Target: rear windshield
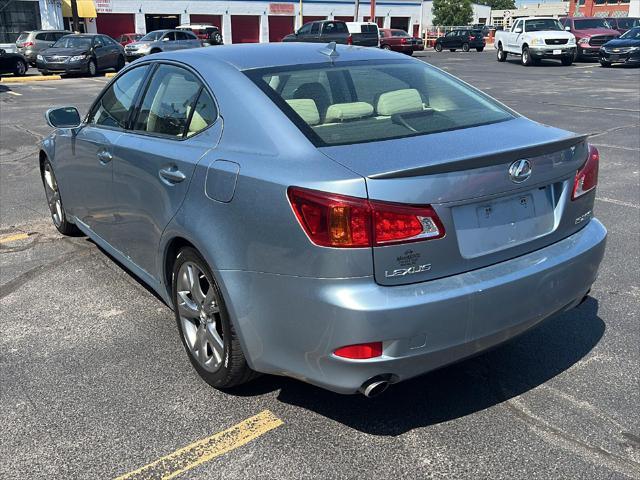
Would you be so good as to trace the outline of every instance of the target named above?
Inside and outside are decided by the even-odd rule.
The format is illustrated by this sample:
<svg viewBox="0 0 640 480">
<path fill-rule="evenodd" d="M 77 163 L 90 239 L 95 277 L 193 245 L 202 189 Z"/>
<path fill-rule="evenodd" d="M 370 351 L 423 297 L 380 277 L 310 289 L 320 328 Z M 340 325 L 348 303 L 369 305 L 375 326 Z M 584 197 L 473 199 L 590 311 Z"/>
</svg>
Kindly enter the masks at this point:
<svg viewBox="0 0 640 480">
<path fill-rule="evenodd" d="M 576 30 L 595 29 L 599 28 L 608 29 L 610 28 L 610 26 L 605 19 L 585 19 L 581 20 L 574 20 L 574 27 Z"/>
<path fill-rule="evenodd" d="M 92 44 L 92 37 L 79 36 L 67 35 L 58 40 L 52 47 L 59 48 L 90 48 Z"/>
<path fill-rule="evenodd" d="M 408 137 L 465 128 L 513 119 L 513 114 L 493 100 L 450 76 L 421 62 L 401 60 L 387 60 L 383 62 L 374 61 L 313 64 L 300 67 L 282 67 L 245 71 L 247 75 L 255 82 L 316 146 L 344 145 Z"/>
<path fill-rule="evenodd" d="M 17 42 L 25 42 L 29 36 L 29 33 L 31 32 L 21 32 L 16 41 Z"/>
</svg>

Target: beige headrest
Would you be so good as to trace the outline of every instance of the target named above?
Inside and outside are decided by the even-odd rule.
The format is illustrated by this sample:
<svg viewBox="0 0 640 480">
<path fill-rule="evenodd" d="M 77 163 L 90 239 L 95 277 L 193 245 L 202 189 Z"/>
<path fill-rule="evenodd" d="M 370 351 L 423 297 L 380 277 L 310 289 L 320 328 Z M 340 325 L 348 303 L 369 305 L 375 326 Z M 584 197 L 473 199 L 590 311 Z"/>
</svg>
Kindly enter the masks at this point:
<svg viewBox="0 0 640 480">
<path fill-rule="evenodd" d="M 400 113 L 405 113 L 409 112 L 420 111 L 424 109 L 423 103 L 419 92 L 415 89 L 402 89 L 388 92 L 380 94 L 377 105 L 377 115 L 388 116 Z"/>
<path fill-rule="evenodd" d="M 325 118 L 325 123 L 340 121 L 355 119 L 370 116 L 373 114 L 373 106 L 366 102 L 353 102 L 349 103 L 342 103 L 330 105 L 327 110 Z"/>
<path fill-rule="evenodd" d="M 318 110 L 315 101 L 312 99 L 291 99 L 286 101 L 289 105 L 309 126 L 316 125 L 320 122 L 320 118 Z"/>
</svg>

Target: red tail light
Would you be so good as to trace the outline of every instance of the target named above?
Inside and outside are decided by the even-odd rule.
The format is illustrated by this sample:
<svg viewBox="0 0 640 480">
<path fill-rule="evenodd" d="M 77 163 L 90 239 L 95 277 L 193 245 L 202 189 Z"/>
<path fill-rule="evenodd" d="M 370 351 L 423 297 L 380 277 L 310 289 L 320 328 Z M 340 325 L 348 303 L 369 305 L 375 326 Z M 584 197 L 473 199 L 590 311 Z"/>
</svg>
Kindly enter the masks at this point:
<svg viewBox="0 0 640 480">
<path fill-rule="evenodd" d="M 401 42 L 402 44 L 406 44 L 407 43 L 407 39 L 405 38 L 401 38 Z"/>
<path fill-rule="evenodd" d="M 572 200 L 574 200 L 589 192 L 595 188 L 598 180 L 599 160 L 599 153 L 596 147 L 589 145 L 588 150 L 588 157 L 584 165 L 577 171 L 574 183 L 572 195 Z"/>
<path fill-rule="evenodd" d="M 26 48 L 34 45 L 34 42 L 28 41 L 29 42 L 24 42 L 21 46 L 22 48 Z"/>
<path fill-rule="evenodd" d="M 352 35 L 349 35 L 347 39 L 347 45 L 353 45 L 353 40 Z"/>
<path fill-rule="evenodd" d="M 438 216 L 431 206 L 415 206 L 376 201 L 294 187 L 289 187 L 288 192 L 289 200 L 300 224 L 313 243 L 322 246 L 341 248 L 350 248 L 380 246 L 441 238 L 445 235 L 445 230 Z"/>
<path fill-rule="evenodd" d="M 474 40 L 477 38 L 474 36 L 470 36 L 470 40 Z"/>
<path fill-rule="evenodd" d="M 340 357 L 352 359 L 366 359 L 378 357 L 382 355 L 382 342 L 371 342 L 369 343 L 359 344 L 342 347 L 334 351 L 334 354 Z"/>
</svg>

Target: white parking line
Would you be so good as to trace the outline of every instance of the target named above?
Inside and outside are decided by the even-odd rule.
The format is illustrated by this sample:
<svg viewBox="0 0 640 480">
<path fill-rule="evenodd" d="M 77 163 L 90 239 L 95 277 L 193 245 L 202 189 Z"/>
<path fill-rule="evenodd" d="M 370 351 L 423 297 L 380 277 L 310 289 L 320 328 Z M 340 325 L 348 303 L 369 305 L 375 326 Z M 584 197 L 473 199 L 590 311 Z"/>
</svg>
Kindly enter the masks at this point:
<svg viewBox="0 0 640 480">
<path fill-rule="evenodd" d="M 616 205 L 629 207 L 631 208 L 640 209 L 640 205 L 639 205 L 632 203 L 605 197 L 596 197 L 596 200 L 602 201 L 607 203 L 611 203 Z"/>
<path fill-rule="evenodd" d="M 17 92 L 11 91 L 8 92 L 8 93 L 15 96 L 22 96 L 22 94 Z"/>
</svg>

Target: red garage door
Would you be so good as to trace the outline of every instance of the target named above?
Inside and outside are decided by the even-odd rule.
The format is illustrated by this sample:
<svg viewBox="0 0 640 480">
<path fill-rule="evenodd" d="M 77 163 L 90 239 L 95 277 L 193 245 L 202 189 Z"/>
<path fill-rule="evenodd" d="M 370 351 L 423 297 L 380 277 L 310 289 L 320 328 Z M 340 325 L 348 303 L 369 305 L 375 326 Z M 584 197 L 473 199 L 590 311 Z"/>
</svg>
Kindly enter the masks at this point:
<svg viewBox="0 0 640 480">
<path fill-rule="evenodd" d="M 190 14 L 190 24 L 199 24 L 201 23 L 206 24 L 210 24 L 218 27 L 222 32 L 222 16 L 220 15 Z"/>
<path fill-rule="evenodd" d="M 232 43 L 258 43 L 259 41 L 260 16 L 238 15 L 231 15 L 232 39 Z"/>
<path fill-rule="evenodd" d="M 268 16 L 269 36 L 269 42 L 281 42 L 283 37 L 294 32 L 294 23 L 295 17 L 291 16 Z"/>
<path fill-rule="evenodd" d="M 124 33 L 135 33 L 135 14 L 130 14 L 97 13 L 96 26 L 98 33 L 105 34 L 115 39 Z"/>
</svg>

